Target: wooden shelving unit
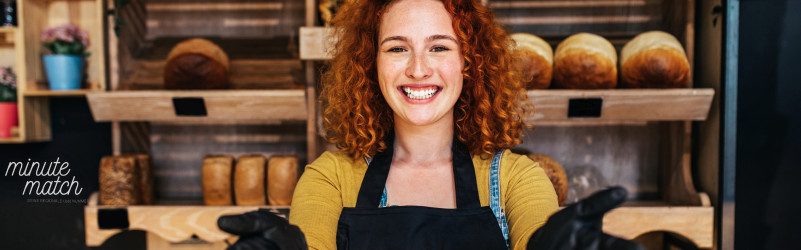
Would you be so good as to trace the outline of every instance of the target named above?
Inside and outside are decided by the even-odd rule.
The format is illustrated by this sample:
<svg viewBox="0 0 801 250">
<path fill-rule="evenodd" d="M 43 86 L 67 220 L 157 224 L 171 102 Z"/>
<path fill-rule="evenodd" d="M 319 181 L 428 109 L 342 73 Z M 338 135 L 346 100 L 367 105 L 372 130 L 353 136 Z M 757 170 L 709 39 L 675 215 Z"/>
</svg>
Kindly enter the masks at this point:
<svg viewBox="0 0 801 250">
<path fill-rule="evenodd" d="M 604 216 L 604 231 L 631 240 L 648 232 L 671 232 L 683 236 L 700 248 L 713 248 L 713 234 L 714 209 L 707 194 L 696 190 L 693 184 L 690 158 L 692 121 L 704 121 L 710 112 L 715 89 L 686 88 L 676 89 L 545 90 L 531 90 L 527 92 L 528 99 L 535 107 L 534 115 L 526 121 L 536 126 L 610 126 L 645 125 L 651 123 L 660 123 L 664 134 L 658 137 L 661 144 L 665 145 L 659 161 L 660 185 L 662 202 L 630 202 Z M 543 37 L 554 47 L 568 35 L 580 32 L 592 32 L 608 38 L 618 50 L 629 40 L 641 32 L 658 29 L 672 33 L 683 43 L 692 65 L 694 55 L 694 0 L 669 1 L 612 1 L 590 2 L 554 1 L 483 1 L 495 11 L 497 20 L 512 32 L 532 32 Z M 311 61 L 332 59 L 330 52 L 335 40 L 331 28 L 315 26 L 313 22 L 299 30 L 300 59 Z M 571 117 L 574 108 L 586 114 Z M 577 106 L 570 101 L 593 100 Z M 626 13 L 615 12 L 615 8 L 628 8 Z M 591 13 L 584 11 L 587 7 L 598 8 Z"/>
<path fill-rule="evenodd" d="M 51 139 L 49 97 L 76 97 L 83 96 L 88 92 L 105 90 L 106 82 L 104 31 L 103 26 L 104 8 L 102 0 L 17 0 L 18 16 L 18 27 L 0 27 L 0 58 L 0 65 L 12 66 L 17 76 L 18 88 L 19 120 L 19 128 L 17 137 L 6 139 L 0 139 L 0 143 L 21 143 L 43 141 L 47 141 Z M 42 64 L 42 55 L 45 51 L 40 42 L 41 31 L 50 27 L 62 25 L 67 23 L 71 23 L 87 31 L 90 39 L 90 45 L 86 50 L 91 54 L 86 60 L 86 78 L 83 89 L 71 91 L 50 91 L 47 85 L 47 81 Z M 11 48 L 4 48 L 3 44 L 11 44 Z"/>
<path fill-rule="evenodd" d="M 331 30 L 317 25 L 316 1 L 306 0 L 306 26 L 299 29 L 299 61 L 267 62 L 305 70 L 305 88 L 256 90 L 172 91 L 148 89 L 161 84 L 160 70 L 164 62 L 158 60 L 138 61 L 131 59 L 145 38 L 146 23 L 139 13 L 147 9 L 141 1 L 132 1 L 133 6 L 120 12 L 131 24 L 124 27 L 119 38 L 109 36 L 111 58 L 122 58 L 111 62 L 110 91 L 85 93 L 96 121 L 111 121 L 118 139 L 125 123 L 154 122 L 197 124 L 254 124 L 299 121 L 306 122 L 308 161 L 312 162 L 325 148 L 320 138 L 315 61 L 330 59 Z M 603 219 L 604 231 L 630 240 L 650 232 L 661 231 L 679 234 L 701 248 L 713 248 L 713 231 L 714 209 L 705 193 L 696 191 L 693 185 L 690 162 L 691 121 L 703 121 L 710 112 L 714 89 L 686 89 L 542 90 L 527 91 L 529 101 L 535 105 L 535 115 L 528 122 L 543 126 L 608 126 L 656 123 L 665 124 L 666 135 L 659 138 L 668 148 L 660 164 L 663 200 L 653 202 L 630 202 L 608 213 Z M 116 208 L 98 206 L 94 195 L 85 209 L 87 246 L 97 246 L 113 235 L 126 230 L 148 230 L 148 246 L 154 248 L 165 247 L 152 242 L 185 242 L 194 238 L 215 244 L 208 248 L 223 248 L 222 240 L 233 238 L 217 229 L 215 220 L 221 215 L 253 211 L 260 207 L 204 206 L 199 203 L 123 207 L 128 213 L 128 229 L 98 229 L 98 210 Z M 686 18 L 694 16 L 694 0 L 659 2 L 657 7 L 652 2 L 630 1 L 589 3 L 521 1 L 488 1 L 491 7 L 504 11 L 545 8 L 611 7 L 635 4 L 634 8 L 645 8 L 647 13 L 635 13 L 641 19 L 628 19 L 609 16 L 557 19 L 556 24 L 576 30 L 599 26 L 611 20 L 611 25 L 604 33 L 618 48 L 641 29 L 663 26 L 673 31 L 685 45 L 692 63 L 692 21 Z M 204 100 L 206 116 L 178 116 L 172 101 L 176 98 L 194 98 Z M 599 99 L 597 116 L 570 117 L 571 100 Z M 499 18 L 504 24 L 522 28 L 555 24 L 545 19 L 523 18 Z M 673 10 L 661 20 L 648 19 L 649 11 L 661 12 L 661 7 Z M 555 31 L 545 38 L 553 44 L 566 36 Z M 26 91 L 28 98 L 39 98 L 48 94 Z M 232 65 L 246 66 L 254 61 L 232 61 Z M 126 87 L 126 81 L 131 81 L 146 90 Z M 177 10 L 190 9 L 185 6 L 167 6 Z M 245 86 L 249 77 L 236 78 Z M 121 72 L 126 68 L 137 68 L 132 72 Z M 119 145 L 115 144 L 115 152 L 119 152 Z M 622 27 L 626 29 L 621 32 L 614 31 Z M 569 16 L 569 11 L 558 14 Z"/>
</svg>

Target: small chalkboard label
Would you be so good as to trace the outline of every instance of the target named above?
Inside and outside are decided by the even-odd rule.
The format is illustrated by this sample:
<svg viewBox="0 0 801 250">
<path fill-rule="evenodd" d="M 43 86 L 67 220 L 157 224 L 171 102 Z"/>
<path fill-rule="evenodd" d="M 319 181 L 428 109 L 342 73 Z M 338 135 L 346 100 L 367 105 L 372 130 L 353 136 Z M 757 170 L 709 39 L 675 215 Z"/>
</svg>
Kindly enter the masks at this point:
<svg viewBox="0 0 801 250">
<path fill-rule="evenodd" d="M 129 228 L 128 212 L 126 208 L 99 208 L 97 216 L 97 222 L 100 229 L 125 229 Z"/>
<path fill-rule="evenodd" d="M 195 97 L 173 97 L 173 103 L 176 116 L 207 116 L 207 112 L 204 100 L 203 98 Z"/>
<path fill-rule="evenodd" d="M 583 118 L 592 117 L 596 118 L 601 117 L 602 105 L 603 100 L 600 98 L 572 98 L 569 100 L 568 113 L 568 118 Z"/>
</svg>

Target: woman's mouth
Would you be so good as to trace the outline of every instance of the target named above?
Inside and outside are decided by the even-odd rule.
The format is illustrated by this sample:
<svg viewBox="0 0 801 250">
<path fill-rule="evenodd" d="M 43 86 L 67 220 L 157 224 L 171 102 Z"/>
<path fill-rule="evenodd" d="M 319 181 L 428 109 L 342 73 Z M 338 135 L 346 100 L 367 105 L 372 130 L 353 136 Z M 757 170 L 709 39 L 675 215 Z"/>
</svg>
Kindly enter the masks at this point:
<svg viewBox="0 0 801 250">
<path fill-rule="evenodd" d="M 415 100 L 423 100 L 428 99 L 432 97 L 437 94 L 440 90 L 440 88 L 436 86 L 419 87 L 415 87 L 401 86 L 401 91 L 409 98 Z"/>
</svg>

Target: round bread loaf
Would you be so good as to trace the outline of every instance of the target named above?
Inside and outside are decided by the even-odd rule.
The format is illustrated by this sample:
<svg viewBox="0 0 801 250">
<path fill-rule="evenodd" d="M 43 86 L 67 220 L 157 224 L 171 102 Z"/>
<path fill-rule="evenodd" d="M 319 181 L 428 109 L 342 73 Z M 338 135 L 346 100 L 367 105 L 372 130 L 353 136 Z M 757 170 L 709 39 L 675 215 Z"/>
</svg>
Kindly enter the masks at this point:
<svg viewBox="0 0 801 250">
<path fill-rule="evenodd" d="M 539 166 L 544 169 L 546 174 L 552 182 L 555 191 L 558 197 L 558 203 L 560 206 L 563 205 L 567 197 L 568 191 L 568 185 L 567 176 L 565 171 L 561 165 L 550 157 L 546 155 L 542 154 L 530 154 L 527 156 L 535 162 L 539 163 Z"/>
<path fill-rule="evenodd" d="M 205 39 L 195 38 L 178 43 L 169 53 L 164 70 L 164 87 L 167 89 L 221 89 L 229 87 L 229 59 L 225 52 L 215 44 Z"/>
<path fill-rule="evenodd" d="M 553 62 L 553 51 L 551 46 L 545 41 L 537 36 L 525 33 L 515 33 L 510 36 L 515 41 L 516 45 L 513 51 L 515 62 L 515 68 L 521 75 L 527 89 L 546 89 L 550 86 L 552 78 Z"/>
<path fill-rule="evenodd" d="M 233 205 L 232 189 L 231 185 L 232 177 L 232 171 L 234 159 L 232 156 L 206 156 L 203 161 L 202 176 L 202 188 L 204 203 L 207 205 Z"/>
<path fill-rule="evenodd" d="M 291 203 L 293 193 L 299 177 L 298 160 L 298 156 L 271 156 L 268 163 L 267 183 L 268 187 L 267 192 L 268 201 L 270 205 L 290 205 Z"/>
<path fill-rule="evenodd" d="M 253 155 L 249 156 L 242 156 L 237 159 L 237 163 L 235 168 L 234 181 L 234 192 L 236 203 L 236 205 L 266 205 L 265 189 L 266 163 L 264 156 L 258 155 Z"/>
<path fill-rule="evenodd" d="M 624 46 L 621 51 L 620 61 L 621 69 L 621 87 L 632 88 L 687 88 L 691 77 L 690 65 L 684 49 L 677 39 L 672 35 L 668 33 L 660 31 L 650 31 L 638 35 Z"/>
<path fill-rule="evenodd" d="M 102 158 L 99 170 L 99 204 L 104 205 L 124 206 L 127 205 L 136 205 L 141 203 L 141 179 L 139 170 L 134 157 L 128 156 L 107 156 Z"/>
<path fill-rule="evenodd" d="M 602 37 L 594 34 L 584 33 L 580 33 L 571 36 L 560 43 L 557 47 L 554 58 L 553 87 L 557 88 L 572 89 L 606 89 L 615 88 L 617 84 L 617 55 L 614 47 L 609 41 Z"/>
</svg>

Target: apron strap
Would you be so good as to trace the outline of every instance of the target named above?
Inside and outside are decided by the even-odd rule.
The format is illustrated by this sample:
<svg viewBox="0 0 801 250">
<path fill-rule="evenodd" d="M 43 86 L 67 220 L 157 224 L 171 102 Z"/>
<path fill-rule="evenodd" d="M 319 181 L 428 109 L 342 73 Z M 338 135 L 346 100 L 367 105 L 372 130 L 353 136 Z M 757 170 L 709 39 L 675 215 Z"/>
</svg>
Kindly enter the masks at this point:
<svg viewBox="0 0 801 250">
<path fill-rule="evenodd" d="M 386 140 L 387 149 L 382 152 L 380 152 L 370 159 L 365 159 L 368 165 L 357 199 L 356 208 L 373 208 L 386 206 L 386 182 L 394 151 L 393 147 L 394 133 L 391 133 Z M 478 194 L 475 170 L 472 160 L 466 147 L 455 138 L 452 146 L 453 156 L 452 156 L 457 208 L 473 208 L 480 207 L 480 202 Z"/>
<path fill-rule="evenodd" d="M 504 209 L 501 205 L 500 196 L 499 169 L 501 160 L 504 150 L 499 150 L 501 151 L 496 152 L 491 163 L 489 181 L 490 185 L 489 189 L 490 197 L 490 206 L 495 216 L 503 234 L 504 240 L 505 240 L 508 248 L 509 244 L 509 232 Z"/>
</svg>

